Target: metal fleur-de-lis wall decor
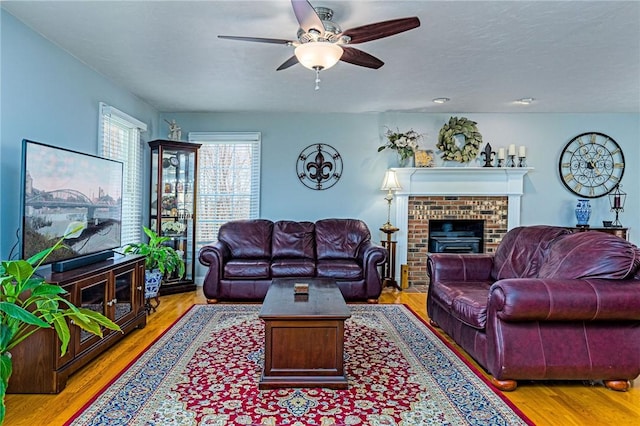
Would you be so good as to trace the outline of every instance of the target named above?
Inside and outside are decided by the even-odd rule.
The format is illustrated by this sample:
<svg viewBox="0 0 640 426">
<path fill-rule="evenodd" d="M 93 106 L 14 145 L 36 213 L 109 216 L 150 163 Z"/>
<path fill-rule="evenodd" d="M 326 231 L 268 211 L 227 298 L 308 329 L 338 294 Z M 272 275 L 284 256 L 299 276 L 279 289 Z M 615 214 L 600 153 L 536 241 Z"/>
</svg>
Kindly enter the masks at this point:
<svg viewBox="0 0 640 426">
<path fill-rule="evenodd" d="M 323 190 L 334 186 L 341 177 L 343 165 L 341 156 L 336 149 L 329 145 L 320 143 L 311 145 L 305 148 L 299 155 L 296 164 L 296 171 L 299 179 L 306 187 L 316 190 Z"/>
</svg>

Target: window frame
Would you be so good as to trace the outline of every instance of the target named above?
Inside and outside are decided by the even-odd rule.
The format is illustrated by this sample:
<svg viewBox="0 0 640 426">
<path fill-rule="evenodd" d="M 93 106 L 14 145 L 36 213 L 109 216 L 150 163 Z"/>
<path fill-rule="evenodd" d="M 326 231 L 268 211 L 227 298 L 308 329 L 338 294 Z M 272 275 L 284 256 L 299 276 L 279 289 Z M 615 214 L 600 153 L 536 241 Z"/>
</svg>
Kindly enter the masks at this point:
<svg viewBox="0 0 640 426">
<path fill-rule="evenodd" d="M 204 222 L 213 223 L 214 231 L 209 231 L 217 235 L 217 230 L 221 224 L 229 220 L 240 219 L 250 219 L 260 217 L 261 179 L 261 132 L 189 132 L 187 141 L 202 144 L 198 157 L 198 183 L 197 206 L 197 221 L 195 241 L 197 252 L 203 245 L 215 243 L 201 236 L 199 232 Z M 249 195 L 250 199 L 249 217 L 237 217 L 232 214 L 228 217 L 219 217 L 207 218 L 203 207 L 204 197 L 239 195 L 235 192 L 227 193 L 204 193 L 206 186 L 203 182 L 203 174 L 207 172 L 207 168 L 212 168 L 217 166 L 207 164 L 206 157 L 203 153 L 210 145 L 248 145 L 251 152 L 251 165 L 249 170 L 251 178 L 249 193 L 241 193 L 240 196 Z M 196 273 L 198 279 L 202 279 L 205 271 L 201 269 L 202 275 Z"/>
<path fill-rule="evenodd" d="M 144 176 L 144 149 L 140 134 L 147 131 L 147 124 L 103 102 L 99 102 L 98 150 L 98 154 L 104 157 L 123 162 L 123 178 L 121 240 L 122 246 L 141 241 L 143 220 Z M 112 125 L 122 131 L 128 131 L 128 135 L 122 139 L 107 139 L 106 128 Z"/>
</svg>

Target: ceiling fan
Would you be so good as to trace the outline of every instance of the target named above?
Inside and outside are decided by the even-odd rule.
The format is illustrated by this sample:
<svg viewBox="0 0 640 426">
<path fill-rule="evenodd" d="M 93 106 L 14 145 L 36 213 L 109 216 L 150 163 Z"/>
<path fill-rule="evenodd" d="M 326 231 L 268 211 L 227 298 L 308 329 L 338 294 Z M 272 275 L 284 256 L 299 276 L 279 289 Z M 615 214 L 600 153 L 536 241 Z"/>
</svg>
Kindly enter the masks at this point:
<svg viewBox="0 0 640 426">
<path fill-rule="evenodd" d="M 294 54 L 277 68 L 278 72 L 299 63 L 308 68 L 316 71 L 316 90 L 319 89 L 319 72 L 332 66 L 341 61 L 368 68 L 377 69 L 384 65 L 383 61 L 363 51 L 349 46 L 391 36 L 419 27 L 420 23 L 418 17 L 401 18 L 369 24 L 343 31 L 332 19 L 334 10 L 324 7 L 315 8 L 306 0 L 291 0 L 294 13 L 300 26 L 297 33 L 297 40 L 219 35 L 218 37 L 224 39 L 287 45 L 295 47 Z"/>
</svg>

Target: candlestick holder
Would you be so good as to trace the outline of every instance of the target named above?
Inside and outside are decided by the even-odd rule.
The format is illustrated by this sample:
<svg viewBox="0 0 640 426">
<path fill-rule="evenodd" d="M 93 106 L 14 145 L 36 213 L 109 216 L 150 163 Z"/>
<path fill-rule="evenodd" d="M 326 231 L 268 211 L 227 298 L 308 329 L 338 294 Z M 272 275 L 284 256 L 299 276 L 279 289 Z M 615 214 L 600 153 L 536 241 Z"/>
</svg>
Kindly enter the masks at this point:
<svg viewBox="0 0 640 426">
<path fill-rule="evenodd" d="M 507 165 L 505 166 L 510 167 L 516 167 L 515 159 L 515 155 L 513 155 L 509 154 L 508 156 Z"/>
<path fill-rule="evenodd" d="M 626 200 L 626 193 L 620 189 L 621 185 L 616 185 L 612 191 L 608 194 L 610 202 L 611 210 L 613 212 L 615 212 L 615 220 L 612 224 L 612 227 L 623 227 L 619 219 L 619 212 L 624 212 L 624 207 Z"/>
<path fill-rule="evenodd" d="M 499 157 L 497 165 L 498 169 L 499 168 L 505 167 L 505 163 L 504 159 L 500 159 Z"/>
<path fill-rule="evenodd" d="M 614 227 L 622 227 L 622 225 L 620 221 L 619 220 L 619 212 L 625 210 L 621 207 L 617 207 L 612 209 L 614 212 L 615 210 L 615 219 L 611 226 Z"/>
<path fill-rule="evenodd" d="M 526 167 L 526 157 L 522 156 L 523 157 L 517 157 L 519 158 L 518 167 Z"/>
</svg>

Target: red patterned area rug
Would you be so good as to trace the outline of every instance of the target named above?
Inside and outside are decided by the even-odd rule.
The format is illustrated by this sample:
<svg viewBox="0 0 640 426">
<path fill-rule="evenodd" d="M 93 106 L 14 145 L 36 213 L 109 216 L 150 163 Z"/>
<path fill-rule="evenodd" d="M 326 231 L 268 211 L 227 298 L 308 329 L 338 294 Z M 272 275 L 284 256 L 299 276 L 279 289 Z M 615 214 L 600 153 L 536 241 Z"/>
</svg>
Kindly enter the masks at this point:
<svg viewBox="0 0 640 426">
<path fill-rule="evenodd" d="M 323 388 L 293 388 L 260 391 L 257 386 L 263 365 L 264 323 L 257 317 L 260 305 L 218 305 L 195 305 L 66 425 L 284 425 L 297 426 L 320 425 L 529 425 L 533 424 L 408 308 L 402 305 L 349 305 L 353 316 L 345 322 L 345 366 L 350 386 L 345 390 L 331 390 Z"/>
</svg>

